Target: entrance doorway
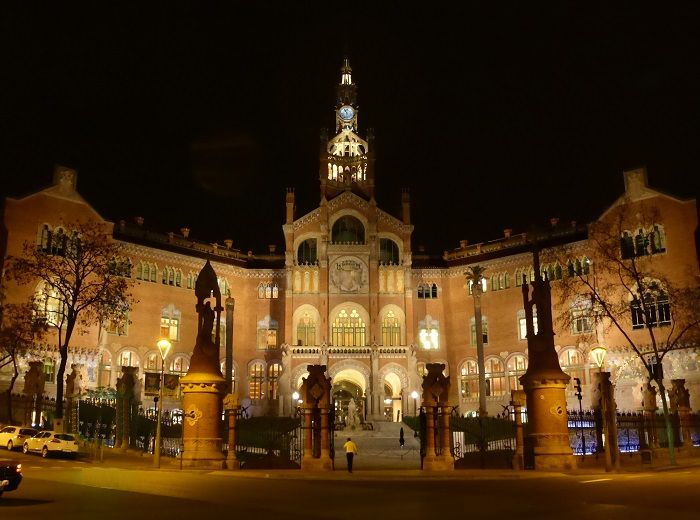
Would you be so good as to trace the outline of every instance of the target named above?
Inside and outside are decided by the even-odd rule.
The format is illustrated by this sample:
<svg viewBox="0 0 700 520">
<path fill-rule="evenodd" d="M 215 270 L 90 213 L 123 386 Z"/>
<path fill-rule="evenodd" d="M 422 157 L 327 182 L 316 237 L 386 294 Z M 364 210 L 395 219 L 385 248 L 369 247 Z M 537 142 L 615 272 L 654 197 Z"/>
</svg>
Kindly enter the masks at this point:
<svg viewBox="0 0 700 520">
<path fill-rule="evenodd" d="M 335 429 L 342 429 L 349 423 L 348 416 L 352 407 L 350 403 L 354 401 L 355 408 L 357 417 L 359 417 L 361 422 L 364 422 L 366 418 L 365 411 L 365 401 L 362 388 L 354 382 L 347 380 L 342 380 L 333 384 L 332 391 L 332 398 L 335 414 Z"/>
</svg>

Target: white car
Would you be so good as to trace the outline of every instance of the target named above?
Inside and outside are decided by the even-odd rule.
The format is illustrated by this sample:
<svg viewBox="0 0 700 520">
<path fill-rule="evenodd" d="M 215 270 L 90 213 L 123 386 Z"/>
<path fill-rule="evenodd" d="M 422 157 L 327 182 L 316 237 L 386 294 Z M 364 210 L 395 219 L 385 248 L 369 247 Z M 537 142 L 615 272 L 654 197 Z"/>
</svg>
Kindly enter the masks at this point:
<svg viewBox="0 0 700 520">
<path fill-rule="evenodd" d="M 22 447 L 25 440 L 31 437 L 37 433 L 37 429 L 14 426 L 7 426 L 7 427 L 0 429 L 0 446 L 5 447 L 9 450 Z"/>
<path fill-rule="evenodd" d="M 33 451 L 41 453 L 42 457 L 47 457 L 53 453 L 65 454 L 73 457 L 77 455 L 78 449 L 78 441 L 73 435 L 51 431 L 42 431 L 28 439 L 26 439 L 23 445 L 23 451 L 25 454 Z"/>
</svg>

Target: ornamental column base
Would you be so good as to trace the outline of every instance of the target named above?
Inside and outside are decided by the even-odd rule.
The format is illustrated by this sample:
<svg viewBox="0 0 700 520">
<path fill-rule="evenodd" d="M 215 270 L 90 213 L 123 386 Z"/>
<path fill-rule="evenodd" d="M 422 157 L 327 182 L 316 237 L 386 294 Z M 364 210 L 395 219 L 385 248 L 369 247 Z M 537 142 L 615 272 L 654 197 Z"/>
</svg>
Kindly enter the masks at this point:
<svg viewBox="0 0 700 520">
<path fill-rule="evenodd" d="M 181 386 L 184 394 L 182 403 L 183 409 L 183 450 L 181 455 L 183 467 L 196 468 L 223 469 L 225 459 L 222 451 L 221 420 L 223 409 L 222 400 L 225 389 L 223 377 L 211 374 L 200 374 L 194 373 L 181 378 Z"/>
<path fill-rule="evenodd" d="M 320 472 L 333 471 L 333 461 L 330 457 L 330 454 L 328 450 L 322 450 L 320 457 L 316 458 L 312 456 L 303 456 L 301 464 L 301 470 L 307 472 Z"/>
<path fill-rule="evenodd" d="M 534 470 L 547 471 L 568 471 L 576 468 L 576 461 L 570 443 L 569 436 L 565 389 L 570 377 L 560 370 L 556 371 L 543 370 L 539 373 L 526 373 L 521 379 L 526 395 L 528 419 L 528 433 L 526 439 L 525 456 L 530 458 Z"/>
<path fill-rule="evenodd" d="M 423 458 L 422 465 L 422 469 L 425 471 L 454 471 L 454 459 L 450 453 L 446 455 L 443 454 L 439 455 L 427 455 Z"/>
</svg>

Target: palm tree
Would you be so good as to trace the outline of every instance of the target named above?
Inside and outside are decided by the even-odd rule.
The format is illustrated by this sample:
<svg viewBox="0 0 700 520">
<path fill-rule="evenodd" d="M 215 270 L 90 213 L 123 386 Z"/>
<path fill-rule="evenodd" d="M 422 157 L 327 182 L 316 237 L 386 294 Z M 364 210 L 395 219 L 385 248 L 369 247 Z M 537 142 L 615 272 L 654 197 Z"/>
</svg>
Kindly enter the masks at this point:
<svg viewBox="0 0 700 520">
<path fill-rule="evenodd" d="M 467 267 L 465 274 L 468 284 L 470 283 L 472 287 L 472 294 L 474 302 L 475 332 L 476 336 L 478 375 L 479 399 L 479 416 L 487 416 L 486 401 L 486 396 L 487 392 L 485 374 L 485 368 L 483 342 L 482 321 L 481 302 L 483 273 L 486 269 L 478 265 Z"/>
</svg>

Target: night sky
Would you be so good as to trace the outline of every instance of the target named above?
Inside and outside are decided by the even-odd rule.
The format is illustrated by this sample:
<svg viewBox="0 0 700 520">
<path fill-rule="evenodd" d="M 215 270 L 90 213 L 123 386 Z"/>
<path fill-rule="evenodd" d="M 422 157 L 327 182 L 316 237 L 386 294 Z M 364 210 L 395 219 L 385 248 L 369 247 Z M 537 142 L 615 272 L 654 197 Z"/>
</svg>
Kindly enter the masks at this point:
<svg viewBox="0 0 700 520">
<path fill-rule="evenodd" d="M 77 168 L 79 192 L 109 220 L 145 216 L 146 226 L 166 232 L 188 226 L 193 237 L 209 241 L 234 240 L 234 247 L 261 252 L 272 242 L 282 249 L 285 187 L 296 188 L 298 217 L 314 208 L 319 202 L 318 169 L 319 130 L 334 127 L 334 94 L 343 55 L 348 54 L 359 91 L 360 134 L 375 128 L 377 201 L 382 208 L 400 217 L 400 187 L 411 188 L 414 245 L 437 253 L 457 246 L 459 240 L 482 241 L 499 237 L 506 226 L 519 232 L 550 217 L 581 221 L 593 219 L 623 191 L 622 169 L 647 165 L 652 186 L 681 197 L 696 197 L 700 189 L 700 15 L 691 1 L 678 8 L 662 3 L 664 11 L 648 10 L 633 1 L 626 7 L 560 2 L 534 9 L 533 2 L 473 4 L 437 1 L 413 9 L 408 2 L 384 2 L 381 8 L 350 2 L 228 2 L 204 8 L 201 2 L 164 4 L 160 10 L 118 2 L 62 3 L 51 12 L 25 2 L 0 6 L 0 150 L 3 167 L 0 195 L 19 196 L 48 185 L 54 162 Z"/>
</svg>

